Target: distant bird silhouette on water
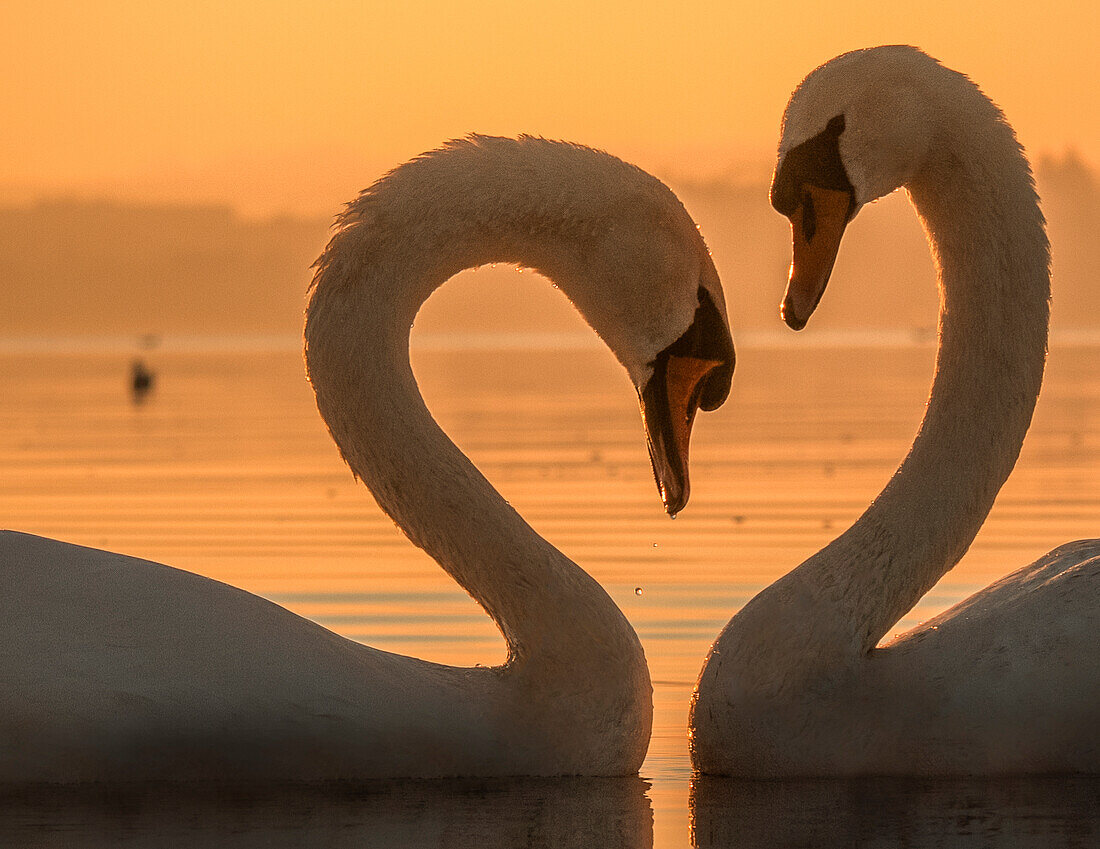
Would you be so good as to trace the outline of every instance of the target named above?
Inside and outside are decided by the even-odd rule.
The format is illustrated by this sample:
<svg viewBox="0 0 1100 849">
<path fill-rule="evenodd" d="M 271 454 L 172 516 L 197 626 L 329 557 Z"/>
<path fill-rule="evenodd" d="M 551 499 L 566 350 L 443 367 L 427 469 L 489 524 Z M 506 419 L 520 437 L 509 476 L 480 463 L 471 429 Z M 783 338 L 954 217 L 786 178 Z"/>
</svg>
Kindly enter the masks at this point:
<svg viewBox="0 0 1100 849">
<path fill-rule="evenodd" d="M 154 387 L 156 376 L 155 372 L 149 368 L 141 358 L 135 358 L 131 366 L 131 396 L 134 403 L 139 404 L 143 402 Z"/>
</svg>

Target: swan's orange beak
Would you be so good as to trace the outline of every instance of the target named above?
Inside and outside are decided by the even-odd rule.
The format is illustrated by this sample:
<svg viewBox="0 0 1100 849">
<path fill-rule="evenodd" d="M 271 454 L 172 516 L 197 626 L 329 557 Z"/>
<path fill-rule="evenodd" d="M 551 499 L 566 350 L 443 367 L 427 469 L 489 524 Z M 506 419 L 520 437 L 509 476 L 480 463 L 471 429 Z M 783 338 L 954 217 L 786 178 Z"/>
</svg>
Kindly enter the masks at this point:
<svg viewBox="0 0 1100 849">
<path fill-rule="evenodd" d="M 640 396 L 641 409 L 654 476 L 666 511 L 674 516 L 686 506 L 690 493 L 688 465 L 690 436 L 696 413 L 700 407 L 706 379 L 728 363 L 721 360 L 670 355 L 649 381 Z"/>
<path fill-rule="evenodd" d="M 685 507 L 689 497 L 688 455 L 691 432 L 697 410 L 716 410 L 728 397 L 735 361 L 734 347 L 726 319 L 705 290 L 700 288 L 700 302 L 692 324 L 678 340 L 659 354 L 652 363 L 653 373 L 639 393 L 643 421 L 655 479 L 667 512 L 673 516 Z"/>
<path fill-rule="evenodd" d="M 790 217 L 793 240 L 793 256 L 786 293 L 781 308 L 781 317 L 793 330 L 801 330 L 806 324 L 816 308 L 826 288 L 849 216 L 852 199 L 851 192 L 823 188 L 807 183 L 802 185 L 801 202 Z"/>
</svg>

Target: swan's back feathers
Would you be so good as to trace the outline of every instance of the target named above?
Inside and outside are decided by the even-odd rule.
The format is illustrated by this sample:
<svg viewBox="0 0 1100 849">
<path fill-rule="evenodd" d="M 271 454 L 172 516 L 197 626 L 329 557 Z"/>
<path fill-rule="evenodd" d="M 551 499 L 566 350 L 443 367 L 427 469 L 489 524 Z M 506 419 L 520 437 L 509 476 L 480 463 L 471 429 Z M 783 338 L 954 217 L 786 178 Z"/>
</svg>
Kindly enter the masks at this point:
<svg viewBox="0 0 1100 849">
<path fill-rule="evenodd" d="M 0 563 L 4 564 L 0 611 L 0 663 L 4 684 L 0 692 L 0 782 L 112 780 L 310 780 L 455 774 L 498 749 L 526 745 L 535 751 L 539 741 L 501 738 L 508 730 L 492 722 L 493 713 L 508 710 L 499 675 L 487 669 L 458 669 L 385 652 L 346 639 L 267 600 L 223 583 L 161 564 L 30 535 L 0 531 Z"/>
<path fill-rule="evenodd" d="M 1100 540 L 1090 539 L 1065 543 L 1028 565 L 1009 574 L 890 643 L 889 650 L 908 650 L 931 638 L 946 639 L 956 657 L 965 649 L 975 656 L 1004 654 L 1006 660 L 1039 656 L 1051 657 L 1060 639 L 1068 636 L 1070 646 L 1086 643 L 1088 634 L 1100 634 Z M 1100 669 L 1096 669 L 1092 680 L 1100 687 Z M 1077 657 L 1076 661 L 1090 661 L 1089 657 Z M 997 643 L 985 645 L 990 639 Z"/>
<path fill-rule="evenodd" d="M 1066 543 L 891 642 L 873 656 L 865 689 L 892 695 L 899 738 L 919 742 L 930 753 L 942 747 L 934 772 L 994 772 L 1095 771 L 1100 756 L 1100 654 L 1094 649 L 1100 628 L 1100 539 Z M 956 746 L 931 743 L 955 736 Z"/>
</svg>

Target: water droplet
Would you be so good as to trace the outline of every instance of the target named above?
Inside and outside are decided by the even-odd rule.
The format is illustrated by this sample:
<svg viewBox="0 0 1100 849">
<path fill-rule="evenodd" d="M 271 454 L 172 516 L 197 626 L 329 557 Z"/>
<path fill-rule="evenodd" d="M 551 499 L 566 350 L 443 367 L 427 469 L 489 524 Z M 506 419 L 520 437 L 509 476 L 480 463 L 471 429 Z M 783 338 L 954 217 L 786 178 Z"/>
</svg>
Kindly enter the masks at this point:
<svg viewBox="0 0 1100 849">
<path fill-rule="evenodd" d="M 671 520 L 675 520 L 676 519 L 678 514 L 674 512 L 673 512 L 669 514 L 669 516 Z"/>
<path fill-rule="evenodd" d="M 657 542 L 653 542 L 652 545 L 653 548 L 657 548 L 658 547 L 658 543 Z"/>
<path fill-rule="evenodd" d="M 640 587 L 635 587 L 634 592 L 636 596 L 641 596 L 643 593 L 643 589 Z"/>
</svg>

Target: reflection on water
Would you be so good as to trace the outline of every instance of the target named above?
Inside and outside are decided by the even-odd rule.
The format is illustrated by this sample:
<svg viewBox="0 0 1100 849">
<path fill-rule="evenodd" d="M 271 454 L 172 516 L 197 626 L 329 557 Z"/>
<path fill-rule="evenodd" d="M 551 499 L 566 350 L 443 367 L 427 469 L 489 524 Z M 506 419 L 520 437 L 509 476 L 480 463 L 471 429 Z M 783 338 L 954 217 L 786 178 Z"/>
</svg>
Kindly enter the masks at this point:
<svg viewBox="0 0 1100 849">
<path fill-rule="evenodd" d="M 607 779 L 414 781 L 265 787 L 170 785 L 127 787 L 0 789 L 0 845 L 15 847 L 139 847 L 151 849 L 214 847 L 377 847 L 383 849 L 517 849 L 530 846 L 552 849 L 647 849 L 653 846 L 653 819 L 644 781 L 637 778 Z"/>
<path fill-rule="evenodd" d="M 905 454 L 923 411 L 935 353 L 930 347 L 764 348 L 742 345 L 730 400 L 720 411 L 698 416 L 692 445 L 693 501 L 674 523 L 665 516 L 655 490 L 632 387 L 604 349 L 476 351 L 442 348 L 417 352 L 413 363 L 430 407 L 445 429 L 534 528 L 591 573 L 608 591 L 640 633 L 654 681 L 654 734 L 642 775 L 651 785 L 644 793 L 610 783 L 577 798 L 551 782 L 536 793 L 506 783 L 344 792 L 313 788 L 242 797 L 223 808 L 220 796 L 153 792 L 106 807 L 78 795 L 20 801 L 0 828 L 79 827 L 79 816 L 135 846 L 167 844 L 191 827 L 190 845 L 237 839 L 244 845 L 338 845 L 347 833 L 353 845 L 417 845 L 421 832 L 401 832 L 389 843 L 364 837 L 424 817 L 438 828 L 433 846 L 461 837 L 479 816 L 499 826 L 500 846 L 526 828 L 569 846 L 552 824 L 555 810 L 592 845 L 636 845 L 675 849 L 688 845 L 690 768 L 686 740 L 687 704 L 706 650 L 728 618 L 754 594 L 831 540 L 862 512 Z M 157 357 L 157 389 L 141 406 L 130 403 L 126 353 L 0 353 L 0 526 L 169 563 L 265 596 L 348 637 L 398 653 L 461 666 L 502 662 L 505 645 L 488 618 L 436 565 L 402 537 L 345 468 L 317 414 L 298 351 L 257 348 L 182 351 L 166 344 Z M 826 784 L 696 785 L 694 814 L 700 845 L 766 845 L 769 832 L 793 846 L 823 828 L 821 845 L 848 845 L 862 822 L 871 845 L 943 846 L 934 829 L 964 837 L 973 822 L 998 822 L 1004 834 L 1051 828 L 1053 846 L 1067 834 L 1056 806 L 1043 813 L 1043 782 L 997 786 L 952 785 Z M 1067 540 L 1096 536 L 1100 504 L 1100 346 L 1053 349 L 1045 389 L 1019 463 L 967 557 L 897 626 L 907 628 Z M 1060 805 L 1096 786 L 1071 784 L 1048 799 Z M 87 845 L 60 839 L 21 845 Z"/>
<path fill-rule="evenodd" d="M 944 780 L 880 778 L 819 781 L 746 781 L 706 777 L 693 779 L 691 793 L 692 845 L 701 849 L 785 849 L 791 847 L 1005 847 L 1083 848 L 1100 846 L 1100 777 L 1058 777 Z"/>
<path fill-rule="evenodd" d="M 518 849 L 522 847 L 626 849 L 691 846 L 701 849 L 785 849 L 797 847 L 1043 847 L 1047 849 L 1090 849 L 1100 844 L 1100 778 L 1076 777 L 977 779 L 887 779 L 750 781 L 705 777 L 691 780 L 690 831 L 654 844 L 654 814 L 646 794 L 649 783 L 637 778 L 414 781 L 266 786 L 190 785 L 0 788 L 0 845 L 28 847 L 144 847 L 375 847 L 379 849 Z"/>
</svg>

